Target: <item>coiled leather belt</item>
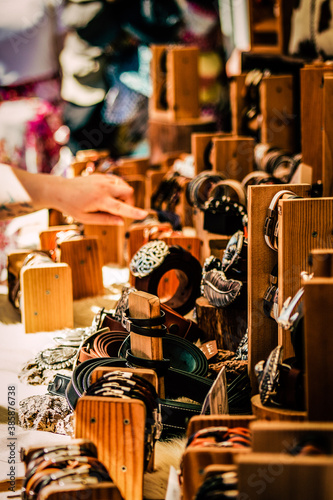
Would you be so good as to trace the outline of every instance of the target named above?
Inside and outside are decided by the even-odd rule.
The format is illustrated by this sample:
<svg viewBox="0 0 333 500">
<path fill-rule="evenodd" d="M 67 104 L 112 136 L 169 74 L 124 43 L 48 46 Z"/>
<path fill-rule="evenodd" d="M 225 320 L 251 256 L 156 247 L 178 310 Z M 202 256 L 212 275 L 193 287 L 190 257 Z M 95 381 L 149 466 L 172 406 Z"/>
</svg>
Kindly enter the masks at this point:
<svg viewBox="0 0 333 500">
<path fill-rule="evenodd" d="M 135 283 L 134 285 L 136 289 L 142 291 L 158 296 L 158 286 L 163 276 L 170 270 L 174 270 L 177 276 L 179 282 L 179 286 L 173 296 L 164 303 L 183 316 L 188 313 L 194 308 L 196 299 L 200 296 L 201 266 L 200 262 L 189 252 L 177 245 L 173 245 L 168 248 L 169 252 L 165 256 L 161 264 L 155 267 L 146 275 L 141 277 L 136 274 L 134 269 L 135 265 L 135 258 L 137 254 L 132 259 L 130 268 L 132 273 L 135 278 Z M 138 250 L 142 253 L 145 246 Z"/>
<path fill-rule="evenodd" d="M 212 384 L 212 380 L 193 374 L 189 373 L 170 367 L 167 371 L 164 379 L 166 395 L 166 399 L 160 399 L 163 426 L 162 437 L 165 438 L 171 435 L 177 435 L 185 433 L 188 421 L 191 417 L 200 413 L 203 402 Z M 106 358 L 101 358 L 89 359 L 78 365 L 74 371 L 65 391 L 67 401 L 71 409 L 74 410 L 77 402 L 90 385 L 90 377 L 93 370 L 98 367 L 128 367 L 128 361 L 124 358 Z M 186 397 L 198 403 L 184 403 L 170 400 L 181 396 Z"/>
</svg>

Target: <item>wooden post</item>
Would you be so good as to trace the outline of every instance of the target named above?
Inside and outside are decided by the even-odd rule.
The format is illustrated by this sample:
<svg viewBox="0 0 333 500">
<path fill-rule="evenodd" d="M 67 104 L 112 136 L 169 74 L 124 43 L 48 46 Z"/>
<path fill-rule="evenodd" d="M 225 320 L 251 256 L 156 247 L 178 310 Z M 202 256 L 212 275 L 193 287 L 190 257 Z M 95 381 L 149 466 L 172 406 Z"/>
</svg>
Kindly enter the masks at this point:
<svg viewBox="0 0 333 500">
<path fill-rule="evenodd" d="M 211 305 L 205 297 L 199 297 L 196 301 L 197 324 L 205 333 L 205 340 L 216 340 L 218 348 L 233 351 L 235 352 L 241 340 L 245 334 L 247 329 L 247 295 L 245 290 L 243 296 L 238 299 L 233 303 L 224 308 L 219 308 Z"/>
<path fill-rule="evenodd" d="M 289 297 L 293 297 L 301 286 L 301 277 L 300 273 L 303 271 L 311 272 L 308 260 L 309 252 L 315 248 L 329 249 L 333 247 L 333 240 L 332 236 L 333 224 L 332 213 L 333 215 L 333 198 L 303 198 L 305 199 L 283 200 L 279 202 L 279 240 L 278 263 L 279 303 L 279 308 L 281 309 L 284 301 Z M 284 359 L 294 355 L 290 334 L 289 330 L 284 330 L 279 327 L 279 344 L 282 344 L 284 348 Z M 292 186 L 290 190 L 294 190 Z"/>
<path fill-rule="evenodd" d="M 254 373 L 254 367 L 256 363 L 267 358 L 271 351 L 275 348 L 278 343 L 278 332 L 277 323 L 273 320 L 265 316 L 263 310 L 263 296 L 269 284 L 269 276 L 278 259 L 277 251 L 275 252 L 268 247 L 264 239 L 264 225 L 268 207 L 274 195 L 281 190 L 281 185 L 261 185 L 248 187 L 248 309 L 249 358 L 249 374 L 254 395 L 257 391 L 258 385 L 256 377 Z M 289 189 L 301 196 L 306 196 L 309 189 L 309 185 L 284 185 L 282 189 Z M 291 227 L 295 228 L 294 221 Z"/>
<path fill-rule="evenodd" d="M 72 230 L 77 231 L 79 230 L 78 226 L 73 224 L 74 225 L 66 225 L 52 226 L 45 230 L 39 233 L 40 247 L 42 250 L 53 251 L 56 249 L 57 243 L 57 234 L 60 232 L 64 231 L 64 232 Z"/>
<path fill-rule="evenodd" d="M 333 353 L 333 337 L 331 333 L 331 326 L 333 323 L 333 278 L 315 278 L 304 283 L 304 305 L 305 309 L 304 324 L 305 346 L 305 383 L 306 403 L 309 421 L 333 421 L 333 403 L 331 396 L 333 389 L 333 367 L 331 362 Z"/>
<path fill-rule="evenodd" d="M 146 319 L 160 316 L 160 301 L 158 297 L 143 291 L 136 291 L 130 293 L 128 297 L 129 314 L 131 318 Z M 154 360 L 163 360 L 163 351 L 162 338 L 145 336 L 131 332 L 130 336 L 131 342 L 131 351 L 134 356 Z M 165 397 L 164 382 L 163 377 L 159 377 L 159 394 L 161 398 Z M 151 327 L 155 329 L 160 327 Z"/>
<path fill-rule="evenodd" d="M 96 445 L 98 452 L 98 457 L 104 464 L 119 490 L 124 500 L 142 500 L 143 496 L 144 454 L 146 410 L 143 402 L 135 399 L 123 400 L 110 397 L 84 396 L 78 399 L 75 411 L 75 437 L 89 439 Z"/>
<path fill-rule="evenodd" d="M 240 135 L 243 133 L 242 128 L 242 115 L 244 108 L 245 104 L 244 93 L 246 74 L 244 73 L 233 77 L 230 84 L 230 97 L 232 120 L 232 131 L 233 135 Z"/>
<path fill-rule="evenodd" d="M 60 329 L 73 327 L 73 305 L 72 282 L 72 275 L 70 267 L 64 263 L 52 263 L 49 265 L 42 265 L 38 267 L 23 268 L 20 276 L 21 298 L 21 305 L 22 321 L 26 333 L 32 333 L 46 331 L 54 331 Z"/>
</svg>

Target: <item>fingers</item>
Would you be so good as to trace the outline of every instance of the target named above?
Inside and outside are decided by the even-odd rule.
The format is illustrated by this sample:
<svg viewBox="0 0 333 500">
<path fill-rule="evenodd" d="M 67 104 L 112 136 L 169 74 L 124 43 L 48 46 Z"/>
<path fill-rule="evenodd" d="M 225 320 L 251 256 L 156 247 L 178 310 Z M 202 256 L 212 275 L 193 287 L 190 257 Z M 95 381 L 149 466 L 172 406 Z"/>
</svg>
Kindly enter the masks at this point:
<svg viewBox="0 0 333 500">
<path fill-rule="evenodd" d="M 140 219 L 140 220 L 144 218 L 148 215 L 148 211 L 133 206 L 118 199 L 111 197 L 109 199 L 105 199 L 103 205 L 103 210 L 104 210 L 112 214 L 124 217 L 136 219 Z"/>
</svg>

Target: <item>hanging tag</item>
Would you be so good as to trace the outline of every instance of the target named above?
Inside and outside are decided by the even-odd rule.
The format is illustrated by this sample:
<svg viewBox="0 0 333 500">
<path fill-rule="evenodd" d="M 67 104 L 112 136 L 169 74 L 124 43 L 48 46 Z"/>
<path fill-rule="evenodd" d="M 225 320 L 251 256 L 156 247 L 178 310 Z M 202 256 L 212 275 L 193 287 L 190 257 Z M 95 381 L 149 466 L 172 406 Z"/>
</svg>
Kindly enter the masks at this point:
<svg viewBox="0 0 333 500">
<path fill-rule="evenodd" d="M 206 342 L 200 346 L 200 349 L 204 354 L 208 360 L 215 356 L 218 353 L 217 344 L 216 340 L 212 340 Z"/>
</svg>

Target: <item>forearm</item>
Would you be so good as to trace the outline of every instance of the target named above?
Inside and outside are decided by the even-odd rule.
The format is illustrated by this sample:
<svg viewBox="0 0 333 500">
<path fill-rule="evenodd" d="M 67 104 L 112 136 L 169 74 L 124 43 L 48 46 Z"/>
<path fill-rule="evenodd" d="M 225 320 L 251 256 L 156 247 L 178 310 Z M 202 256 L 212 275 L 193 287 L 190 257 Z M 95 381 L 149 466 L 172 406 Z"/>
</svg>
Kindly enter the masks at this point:
<svg viewBox="0 0 333 500">
<path fill-rule="evenodd" d="M 21 169 L 13 168 L 8 165 L 0 164 L 0 219 L 6 219 L 30 213 L 43 208 L 52 208 L 55 203 L 53 199 L 56 195 L 56 191 L 60 188 L 61 178 L 57 178 L 48 174 L 32 174 Z"/>
</svg>

